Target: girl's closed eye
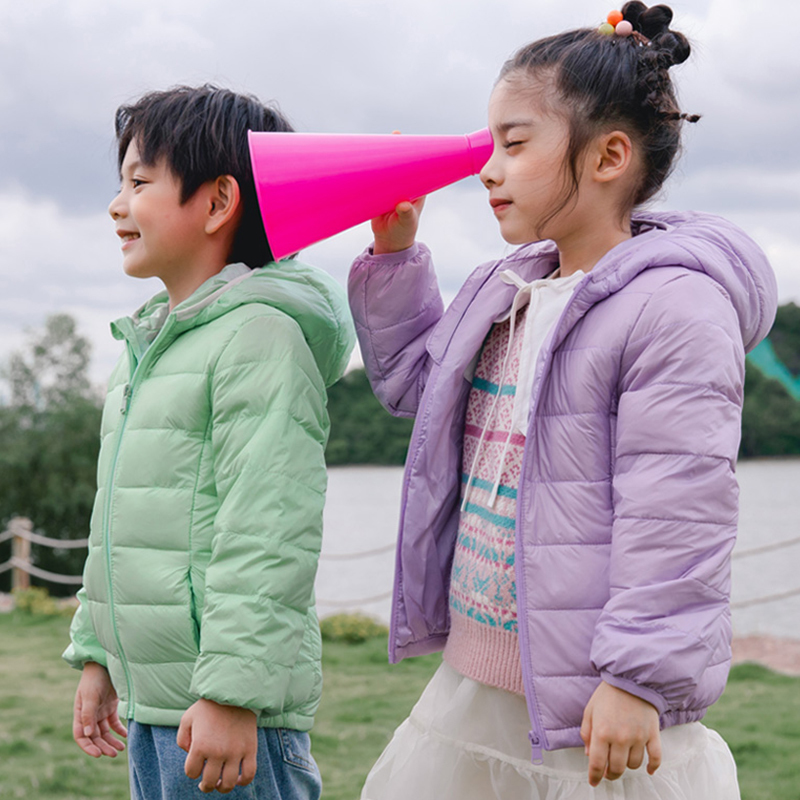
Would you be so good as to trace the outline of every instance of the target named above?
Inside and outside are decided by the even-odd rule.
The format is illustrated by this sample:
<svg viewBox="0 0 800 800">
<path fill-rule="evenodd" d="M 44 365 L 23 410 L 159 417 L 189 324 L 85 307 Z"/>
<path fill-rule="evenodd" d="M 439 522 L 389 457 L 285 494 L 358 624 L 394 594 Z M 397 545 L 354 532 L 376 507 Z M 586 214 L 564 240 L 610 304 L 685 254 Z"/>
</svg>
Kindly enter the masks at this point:
<svg viewBox="0 0 800 800">
<path fill-rule="evenodd" d="M 507 151 L 515 147 L 521 146 L 524 142 L 521 140 L 516 140 L 505 143 L 503 146 L 506 151 Z"/>
</svg>

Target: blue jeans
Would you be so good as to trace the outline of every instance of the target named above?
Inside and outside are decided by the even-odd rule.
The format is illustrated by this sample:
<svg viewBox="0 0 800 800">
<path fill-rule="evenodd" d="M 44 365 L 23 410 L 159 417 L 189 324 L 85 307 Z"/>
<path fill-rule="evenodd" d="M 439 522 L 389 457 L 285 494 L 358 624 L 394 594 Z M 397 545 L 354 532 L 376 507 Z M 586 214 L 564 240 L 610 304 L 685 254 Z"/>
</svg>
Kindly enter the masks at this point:
<svg viewBox="0 0 800 800">
<path fill-rule="evenodd" d="M 213 794 L 237 800 L 319 800 L 321 792 L 321 780 L 317 766 L 310 753 L 310 740 L 308 734 L 288 729 L 258 728 L 257 776 L 249 786 L 235 788 L 226 795 Z M 145 725 L 128 719 L 128 744 L 131 792 L 132 800 L 197 800 L 209 797 L 198 788 L 199 781 L 188 778 L 183 771 L 186 755 L 176 744 L 177 728 Z"/>
</svg>

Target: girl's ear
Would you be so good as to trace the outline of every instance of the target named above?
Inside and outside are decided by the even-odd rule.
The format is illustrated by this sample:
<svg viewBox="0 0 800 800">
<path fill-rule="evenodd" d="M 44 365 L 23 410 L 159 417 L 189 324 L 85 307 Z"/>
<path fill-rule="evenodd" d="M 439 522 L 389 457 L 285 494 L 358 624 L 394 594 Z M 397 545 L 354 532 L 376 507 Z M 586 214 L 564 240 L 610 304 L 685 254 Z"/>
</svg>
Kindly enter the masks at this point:
<svg viewBox="0 0 800 800">
<path fill-rule="evenodd" d="M 241 205 L 241 196 L 238 181 L 231 175 L 221 175 L 208 184 L 207 215 L 205 230 L 207 234 L 213 234 L 218 232 L 230 222 L 238 218 Z"/>
<path fill-rule="evenodd" d="M 600 136 L 596 139 L 590 163 L 593 179 L 598 182 L 605 183 L 618 179 L 630 169 L 634 157 L 631 139 L 626 133 L 617 130 Z"/>
</svg>

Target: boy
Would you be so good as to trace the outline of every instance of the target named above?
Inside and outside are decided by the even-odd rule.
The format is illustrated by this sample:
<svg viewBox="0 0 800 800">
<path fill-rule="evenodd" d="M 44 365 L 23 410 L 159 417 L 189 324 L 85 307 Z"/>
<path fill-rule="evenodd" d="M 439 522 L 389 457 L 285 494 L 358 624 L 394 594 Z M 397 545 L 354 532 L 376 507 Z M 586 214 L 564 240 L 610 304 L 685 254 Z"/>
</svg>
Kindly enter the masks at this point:
<svg viewBox="0 0 800 800">
<path fill-rule="evenodd" d="M 257 206 L 246 137 L 247 130 L 292 130 L 282 115 L 253 98 L 205 85 L 156 92 L 118 110 L 116 120 L 121 189 L 108 208 L 122 243 L 124 271 L 134 277 L 158 277 L 166 288 L 131 316 L 112 324 L 113 334 L 127 346 L 111 377 L 103 419 L 98 481 L 84 581 L 65 659 L 83 672 L 76 694 L 73 731 L 77 743 L 89 756 L 113 756 L 124 747 L 113 733 L 128 737 L 132 797 L 138 800 L 180 800 L 216 790 L 236 797 L 319 798 L 321 781 L 307 739 L 321 691 L 320 636 L 313 600 L 326 479 L 323 449 L 327 438 L 326 388 L 343 374 L 354 339 L 343 290 L 326 274 L 293 261 L 273 263 Z"/>
</svg>

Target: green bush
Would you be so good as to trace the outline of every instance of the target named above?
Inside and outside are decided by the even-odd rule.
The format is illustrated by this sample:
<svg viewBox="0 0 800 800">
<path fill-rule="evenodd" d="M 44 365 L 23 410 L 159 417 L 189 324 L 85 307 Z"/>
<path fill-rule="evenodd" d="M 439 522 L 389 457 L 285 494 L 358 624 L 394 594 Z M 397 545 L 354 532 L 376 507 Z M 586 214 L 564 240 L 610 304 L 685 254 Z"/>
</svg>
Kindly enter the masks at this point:
<svg viewBox="0 0 800 800">
<path fill-rule="evenodd" d="M 796 377 L 800 376 L 800 307 L 791 302 L 778 308 L 775 323 L 769 335 L 770 340 L 776 353 L 792 375 Z"/>
<path fill-rule="evenodd" d="M 31 332 L 26 348 L 10 355 L 5 365 L 0 365 L 0 527 L 16 515 L 32 519 L 36 531 L 52 539 L 83 539 L 87 534 L 95 495 L 101 413 L 100 402 L 89 380 L 89 341 L 77 333 L 77 324 L 69 315 L 58 314 L 49 316 L 44 330 Z M 32 544 L 33 562 L 41 569 L 63 575 L 80 575 L 86 556 L 86 549 L 58 549 Z M 74 592 L 74 587 L 34 578 L 33 585 L 45 584 L 54 596 L 67 596 Z M 0 543 L 0 563 L 6 562 L 11 555 L 11 541 Z M 10 591 L 11 574 L 0 574 L 0 591 Z"/>
<path fill-rule="evenodd" d="M 388 628 L 369 616 L 358 613 L 343 613 L 324 618 L 320 624 L 322 638 L 327 641 L 354 643 L 359 643 L 375 638 L 388 636 Z"/>
<path fill-rule="evenodd" d="M 14 598 L 15 607 L 22 612 L 32 615 L 50 616 L 57 615 L 59 611 L 54 600 L 44 588 L 40 587 L 32 587 L 27 589 L 13 589 L 12 594 Z"/>
<path fill-rule="evenodd" d="M 412 419 L 392 417 L 381 405 L 373 393 L 364 370 L 352 370 L 328 391 L 328 407 L 331 423 L 330 439 L 326 451 L 327 465 L 356 464 L 400 465 L 404 463 L 413 424 Z"/>
<path fill-rule="evenodd" d="M 779 381 L 764 376 L 754 364 L 746 363 L 744 394 L 744 404 L 742 414 L 742 435 L 739 457 L 789 456 L 800 453 L 800 403 L 795 401 Z"/>
<path fill-rule="evenodd" d="M 33 617 L 70 617 L 75 613 L 76 603 L 73 598 L 63 599 L 52 598 L 49 592 L 43 586 L 31 586 L 31 589 L 12 589 L 11 593 L 14 597 L 14 606 L 24 614 L 28 614 Z"/>
</svg>

